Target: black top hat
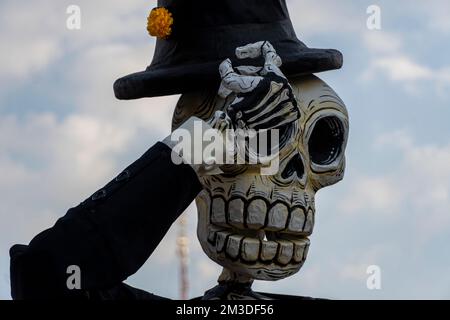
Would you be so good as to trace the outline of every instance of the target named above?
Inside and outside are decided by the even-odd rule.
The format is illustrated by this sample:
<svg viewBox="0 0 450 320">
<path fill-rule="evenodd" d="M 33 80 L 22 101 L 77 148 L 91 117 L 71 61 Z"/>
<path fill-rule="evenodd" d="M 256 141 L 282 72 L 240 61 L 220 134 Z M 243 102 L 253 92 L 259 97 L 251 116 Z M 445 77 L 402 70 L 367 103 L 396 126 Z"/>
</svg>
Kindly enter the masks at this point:
<svg viewBox="0 0 450 320">
<path fill-rule="evenodd" d="M 158 6 L 166 8 L 173 16 L 173 30 L 169 38 L 157 40 L 154 57 L 150 66 L 144 71 L 132 74 L 117 80 L 114 85 L 115 94 L 118 99 L 134 99 L 183 93 L 208 86 L 219 85 L 220 81 L 218 66 L 225 58 L 232 58 L 234 65 L 261 65 L 261 61 L 234 60 L 236 47 L 260 41 L 270 41 L 283 61 L 282 71 L 289 77 L 305 74 L 315 73 L 340 68 L 343 62 L 342 54 L 337 50 L 308 48 L 305 44 L 298 40 L 291 22 L 285 0 L 158 0 Z"/>
</svg>

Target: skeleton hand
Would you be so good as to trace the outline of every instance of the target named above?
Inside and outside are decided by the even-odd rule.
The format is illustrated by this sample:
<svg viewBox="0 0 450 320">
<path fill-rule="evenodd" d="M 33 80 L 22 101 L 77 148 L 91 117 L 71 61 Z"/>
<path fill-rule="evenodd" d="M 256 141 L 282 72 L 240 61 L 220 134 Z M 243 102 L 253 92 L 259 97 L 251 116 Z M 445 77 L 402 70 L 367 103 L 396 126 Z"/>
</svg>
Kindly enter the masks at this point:
<svg viewBox="0 0 450 320">
<path fill-rule="evenodd" d="M 300 111 L 291 87 L 288 81 L 279 68 L 282 63 L 281 58 L 277 54 L 274 48 L 269 42 L 265 41 L 247 45 L 236 49 L 236 55 L 239 59 L 252 58 L 256 58 L 262 55 L 265 60 L 264 67 L 258 68 L 259 67 L 245 66 L 236 68 L 238 72 L 234 71 L 231 60 L 227 59 L 220 66 L 220 72 L 222 80 L 221 86 L 218 94 L 224 98 L 235 92 L 236 97 L 232 104 L 228 107 L 227 112 L 235 127 L 242 129 L 252 129 L 256 130 L 277 128 L 285 124 L 292 123 L 300 118 Z"/>
<path fill-rule="evenodd" d="M 207 122 L 212 128 L 218 130 L 221 134 L 225 134 L 227 129 L 232 129 L 232 123 L 230 117 L 224 112 L 220 111 L 216 111 L 214 115 Z"/>
</svg>

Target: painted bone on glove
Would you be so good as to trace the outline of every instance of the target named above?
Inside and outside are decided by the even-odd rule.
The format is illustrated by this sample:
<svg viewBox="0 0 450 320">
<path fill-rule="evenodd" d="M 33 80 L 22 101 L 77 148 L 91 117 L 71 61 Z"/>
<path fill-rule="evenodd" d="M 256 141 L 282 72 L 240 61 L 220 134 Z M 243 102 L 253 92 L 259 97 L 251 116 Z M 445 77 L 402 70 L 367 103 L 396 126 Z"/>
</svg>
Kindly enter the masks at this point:
<svg viewBox="0 0 450 320">
<path fill-rule="evenodd" d="M 256 58 L 262 55 L 265 59 L 265 63 L 263 67 L 259 68 L 244 66 L 239 67 L 237 73 L 233 68 L 231 60 L 227 59 L 221 64 L 219 69 L 222 78 L 222 82 L 219 91 L 219 95 L 223 98 L 225 98 L 234 92 L 236 96 L 233 102 L 228 106 L 227 111 L 236 127 L 242 129 L 267 130 L 281 127 L 286 124 L 292 123 L 300 118 L 300 111 L 297 105 L 296 98 L 288 81 L 279 68 L 282 62 L 272 45 L 268 42 L 260 42 L 235 49 L 237 57 L 241 59 L 250 58 Z"/>
</svg>

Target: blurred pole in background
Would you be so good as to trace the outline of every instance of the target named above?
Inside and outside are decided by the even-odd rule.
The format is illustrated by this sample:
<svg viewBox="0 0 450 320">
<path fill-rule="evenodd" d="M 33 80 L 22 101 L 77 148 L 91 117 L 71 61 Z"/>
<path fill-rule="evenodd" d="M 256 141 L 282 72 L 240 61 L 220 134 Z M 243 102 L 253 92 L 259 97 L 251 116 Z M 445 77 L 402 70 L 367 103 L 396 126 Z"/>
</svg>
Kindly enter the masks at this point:
<svg viewBox="0 0 450 320">
<path fill-rule="evenodd" d="M 177 240 L 177 253 L 179 258 L 180 282 L 180 300 L 188 300 L 189 290 L 188 268 L 189 260 L 189 240 L 187 236 L 187 217 L 184 213 L 179 222 L 179 232 Z"/>
</svg>

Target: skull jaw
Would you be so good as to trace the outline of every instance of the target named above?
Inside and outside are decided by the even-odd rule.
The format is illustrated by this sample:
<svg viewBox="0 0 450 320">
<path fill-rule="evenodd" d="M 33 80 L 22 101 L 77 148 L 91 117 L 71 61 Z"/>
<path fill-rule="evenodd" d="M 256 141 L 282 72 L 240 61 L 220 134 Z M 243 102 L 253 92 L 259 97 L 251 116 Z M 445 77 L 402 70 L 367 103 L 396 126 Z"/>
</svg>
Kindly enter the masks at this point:
<svg viewBox="0 0 450 320">
<path fill-rule="evenodd" d="M 207 191 L 203 191 L 196 199 L 198 210 L 198 223 L 197 234 L 203 250 L 211 260 L 224 267 L 224 271 L 218 281 L 252 282 L 252 280 L 275 281 L 283 279 L 296 274 L 302 267 L 306 259 L 309 247 L 309 241 L 306 237 L 302 238 L 300 242 L 304 245 L 301 256 L 284 261 L 280 261 L 276 258 L 262 260 L 261 257 L 264 243 L 261 239 L 258 257 L 257 259 L 248 259 L 245 255 L 243 236 L 234 236 L 232 230 L 226 231 L 219 231 L 221 237 L 228 238 L 222 250 L 217 250 L 217 233 L 214 238 L 210 235 L 220 229 L 211 224 L 209 214 L 211 206 L 211 199 Z M 240 238 L 242 243 L 236 245 L 237 249 L 236 252 L 230 254 L 230 248 Z M 281 255 L 280 251 L 283 248 L 279 244 L 275 254 Z M 293 253 L 286 254 L 293 256 Z M 294 250 L 294 244 L 291 249 Z M 229 238 L 234 237 L 234 239 Z"/>
<path fill-rule="evenodd" d="M 234 273 L 245 275 L 245 276 L 255 280 L 270 281 L 276 281 L 284 279 L 291 276 L 295 274 L 300 270 L 303 265 L 303 263 L 288 265 L 290 266 L 279 266 L 274 263 L 270 263 L 266 265 L 262 265 L 255 264 L 253 267 L 238 261 L 230 261 L 227 257 L 219 254 L 216 258 L 212 258 L 215 262 Z"/>
</svg>

